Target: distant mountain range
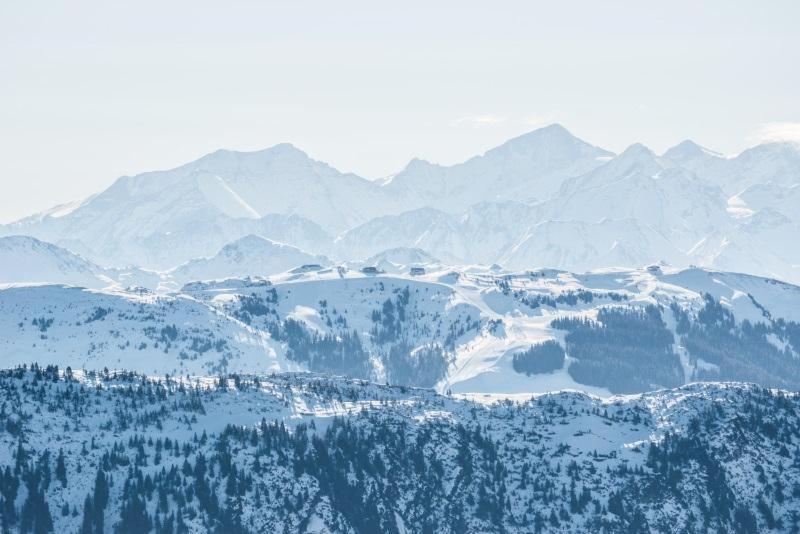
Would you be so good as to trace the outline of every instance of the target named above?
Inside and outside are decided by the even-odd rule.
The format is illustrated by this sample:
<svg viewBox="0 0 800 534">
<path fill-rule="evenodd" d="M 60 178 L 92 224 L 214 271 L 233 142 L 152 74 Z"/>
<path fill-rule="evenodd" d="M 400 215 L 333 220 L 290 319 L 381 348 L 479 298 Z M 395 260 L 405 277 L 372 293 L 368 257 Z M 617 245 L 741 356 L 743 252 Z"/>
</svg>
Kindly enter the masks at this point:
<svg viewBox="0 0 800 534">
<path fill-rule="evenodd" d="M 392 248 L 419 249 L 449 264 L 496 264 L 512 270 L 544 266 L 579 271 L 607 267 L 635 267 L 662 260 L 679 268 L 695 265 L 800 281 L 800 249 L 792 245 L 800 227 L 800 147 L 791 143 L 765 143 L 729 159 L 687 140 L 659 156 L 642 145 L 633 145 L 618 155 L 580 140 L 557 124 L 520 136 L 463 163 L 446 167 L 415 159 L 397 175 L 378 182 L 339 172 L 287 143 L 257 152 L 218 151 L 175 169 L 119 178 L 112 186 L 82 202 L 64 205 L 1 227 L 0 235 L 27 235 L 55 244 L 106 268 L 132 266 L 189 275 L 195 260 L 221 255 L 209 273 L 242 276 L 241 265 L 226 273 L 223 257 L 250 244 L 263 256 L 265 242 L 244 236 L 256 236 L 295 247 L 310 256 L 325 256 L 335 262 L 360 261 Z M 249 265 L 261 275 L 273 265 L 288 265 L 279 261 Z M 285 257 L 286 250 L 273 247 L 276 255 Z"/>
</svg>

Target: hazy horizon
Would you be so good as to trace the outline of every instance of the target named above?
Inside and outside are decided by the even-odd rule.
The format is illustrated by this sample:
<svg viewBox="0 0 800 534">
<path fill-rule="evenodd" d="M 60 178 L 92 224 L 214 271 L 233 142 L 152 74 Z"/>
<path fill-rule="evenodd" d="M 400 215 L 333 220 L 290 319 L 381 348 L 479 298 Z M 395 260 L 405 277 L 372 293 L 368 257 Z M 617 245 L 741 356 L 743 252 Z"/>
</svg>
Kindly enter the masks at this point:
<svg viewBox="0 0 800 534">
<path fill-rule="evenodd" d="M 800 5 L 786 1 L 765 6 L 737 3 L 646 5 L 623 1 L 610 6 L 580 3 L 558 5 L 510 2 L 493 9 L 457 4 L 382 6 L 358 2 L 345 5 L 235 2 L 223 7 L 205 2 L 111 6 L 93 0 L 77 10 L 72 3 L 54 3 L 45 11 L 32 4 L 0 5 L 0 54 L 5 68 L 0 73 L 0 165 L 5 193 L 0 199 L 0 222 L 7 222 L 102 190 L 120 176 L 174 167 L 218 149 L 257 150 L 287 141 L 340 170 L 373 179 L 396 173 L 414 156 L 445 165 L 461 162 L 518 135 L 556 121 L 584 140 L 617 152 L 638 141 L 659 153 L 687 138 L 715 151 L 732 155 L 763 140 L 800 139 L 800 106 L 795 93 L 800 81 L 800 37 L 794 28 Z"/>
</svg>

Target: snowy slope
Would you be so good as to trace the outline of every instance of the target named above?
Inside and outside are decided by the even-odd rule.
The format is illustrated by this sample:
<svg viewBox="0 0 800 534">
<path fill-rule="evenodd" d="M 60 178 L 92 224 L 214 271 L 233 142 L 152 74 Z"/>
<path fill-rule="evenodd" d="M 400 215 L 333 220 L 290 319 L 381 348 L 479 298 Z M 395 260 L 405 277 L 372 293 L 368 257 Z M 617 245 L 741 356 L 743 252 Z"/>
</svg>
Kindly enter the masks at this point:
<svg viewBox="0 0 800 534">
<path fill-rule="evenodd" d="M 662 235 L 680 250 L 686 251 L 700 239 L 714 231 L 727 231 L 731 225 L 731 219 L 727 212 L 726 198 L 722 190 L 692 173 L 658 157 L 643 145 L 633 145 L 605 165 L 590 173 L 566 182 L 556 199 L 548 206 L 547 218 L 592 223 L 608 218 L 633 219 L 641 225 L 646 225 Z M 612 266 L 598 262 L 595 266 Z"/>
<path fill-rule="evenodd" d="M 541 208 L 514 202 L 479 202 L 460 214 L 449 214 L 434 208 L 423 208 L 395 215 L 376 218 L 349 231 L 337 239 L 334 250 L 339 259 L 358 259 L 377 254 L 388 247 L 421 248 L 450 263 L 479 263 L 488 265 L 497 262 L 505 252 L 518 243 L 525 235 L 529 225 L 540 218 Z"/>
<path fill-rule="evenodd" d="M 740 222 L 734 231 L 723 233 L 715 233 L 699 241 L 688 253 L 697 265 L 711 266 L 721 270 L 737 270 L 796 282 L 800 276 L 800 252 L 794 247 L 787 247 L 786 243 L 792 242 L 800 229 L 800 225 L 791 221 L 781 214 L 771 209 L 763 209 Z"/>
<path fill-rule="evenodd" d="M 156 289 L 161 282 L 162 276 L 158 273 L 137 268 L 103 268 L 80 256 L 60 247 L 26 236 L 0 237 L 0 285 L 19 284 L 61 284 L 92 288 L 141 286 Z"/>
<path fill-rule="evenodd" d="M 183 288 L 193 297 L 219 309 L 221 313 L 238 318 L 257 330 L 268 332 L 294 349 L 294 360 L 314 370 L 413 385 L 433 386 L 446 375 L 452 353 L 463 343 L 483 334 L 487 328 L 479 306 L 462 298 L 451 286 L 430 281 L 436 274 L 417 277 L 370 276 L 330 269 L 302 274 L 287 274 L 277 278 L 274 285 L 251 288 L 234 285 L 226 287 L 196 283 Z M 302 327 L 317 340 L 299 338 L 297 328 L 290 328 L 286 321 Z M 350 340 L 344 343 L 341 359 L 330 361 L 330 356 L 338 351 L 336 340 Z"/>
<path fill-rule="evenodd" d="M 290 364 L 282 363 L 280 348 L 270 341 L 267 336 L 223 315 L 203 304 L 182 295 L 156 296 L 143 289 L 137 292 L 95 291 L 63 286 L 43 286 L 15 287 L 0 290 L 0 351 L 5 366 L 46 357 L 64 366 L 99 369 L 133 368 L 145 373 L 165 374 L 202 373 L 217 370 L 264 370 L 293 368 Z"/>
<path fill-rule="evenodd" d="M 468 244 L 458 228 L 458 221 L 454 216 L 433 208 L 423 208 L 399 214 L 378 217 L 349 231 L 335 241 L 335 256 L 339 259 L 359 260 L 375 255 L 388 248 L 420 248 L 424 250 L 437 250 L 436 254 L 446 261 L 456 262 L 463 261 L 465 256 L 469 255 Z"/>
<path fill-rule="evenodd" d="M 0 291 L 1 364 L 8 366 L 30 361 L 38 354 L 50 354 L 54 362 L 87 368 L 123 367 L 149 373 L 206 371 L 210 369 L 261 370 L 303 369 L 452 391 L 514 394 L 573 388 L 601 394 L 652 389 L 643 382 L 660 388 L 710 378 L 748 380 L 784 387 L 798 387 L 800 355 L 800 288 L 776 280 L 696 268 L 683 270 L 657 265 L 635 270 L 611 269 L 580 274 L 551 270 L 503 273 L 478 268 L 436 270 L 428 263 L 427 272 L 371 275 L 341 267 L 291 271 L 265 279 L 247 279 L 188 283 L 181 291 L 160 296 L 146 292 L 92 291 L 54 286 L 15 287 Z M 553 321 L 573 318 L 597 321 L 610 309 L 629 313 L 618 320 L 620 345 L 612 343 L 607 368 L 624 363 L 614 361 L 613 351 L 622 350 L 633 355 L 627 375 L 586 377 L 578 372 L 582 351 L 594 349 L 569 336 L 569 329 Z M 513 367 L 515 355 L 548 340 L 559 342 L 567 356 L 556 369 L 528 374 Z M 707 318 L 722 313 L 731 313 L 732 326 L 717 332 Z M 667 361 L 677 375 L 649 376 L 649 367 Z M 647 306 L 655 306 L 656 322 L 637 323 Z M 643 334 L 657 331 L 661 345 L 660 353 Z M 707 353 L 707 344 L 727 346 L 723 354 Z M 762 334 L 748 330 L 755 323 L 763 323 Z"/>
<path fill-rule="evenodd" d="M 785 187 L 771 182 L 752 185 L 733 198 L 737 200 L 737 204 L 751 213 L 758 210 L 772 210 L 777 211 L 796 223 L 800 223 L 800 176 L 796 184 Z"/>
<path fill-rule="evenodd" d="M 613 266 L 640 265 L 662 261 L 675 265 L 686 264 L 686 255 L 676 248 L 659 232 L 632 218 L 619 220 L 605 219 L 591 223 L 576 221 L 544 221 L 529 229 L 523 239 L 498 260 L 501 265 L 512 270 L 557 266 L 564 269 L 578 271 L 590 270 L 598 265 Z"/>
<path fill-rule="evenodd" d="M 83 258 L 60 247 L 25 236 L 0 237 L 0 284 L 21 283 L 58 283 L 95 288 L 101 288 L 114 284 L 102 268 Z"/>
</svg>

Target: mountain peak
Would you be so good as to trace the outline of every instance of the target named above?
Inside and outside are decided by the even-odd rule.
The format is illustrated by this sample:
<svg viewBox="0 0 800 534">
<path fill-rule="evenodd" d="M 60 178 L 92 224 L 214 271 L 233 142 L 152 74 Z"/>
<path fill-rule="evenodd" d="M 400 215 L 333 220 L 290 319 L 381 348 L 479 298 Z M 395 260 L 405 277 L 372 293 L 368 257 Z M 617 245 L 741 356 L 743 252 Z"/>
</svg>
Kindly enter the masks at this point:
<svg viewBox="0 0 800 534">
<path fill-rule="evenodd" d="M 281 143 L 262 149 L 250 151 L 245 151 L 226 149 L 219 149 L 203 157 L 199 161 L 236 159 L 263 158 L 267 158 L 272 159 L 292 157 L 302 159 L 311 159 L 307 153 L 290 143 Z"/>
<path fill-rule="evenodd" d="M 722 154 L 715 152 L 704 147 L 691 140 L 687 139 L 665 151 L 662 157 L 676 161 L 685 161 L 691 159 L 695 159 L 703 157 L 722 157 Z"/>
<path fill-rule="evenodd" d="M 538 128 L 528 133 L 531 134 L 536 134 L 542 136 L 560 136 L 564 137 L 575 138 L 575 136 L 565 127 L 559 123 L 553 123 L 546 126 Z"/>
<path fill-rule="evenodd" d="M 635 173 L 639 173 L 651 176 L 661 171 L 664 167 L 651 149 L 640 143 L 635 143 L 627 148 L 620 154 L 589 174 L 575 179 L 569 183 L 569 189 L 598 185 L 602 183 L 609 183 L 617 180 L 622 177 L 631 175 Z"/>
<path fill-rule="evenodd" d="M 531 162 L 540 167 L 568 165 L 578 160 L 589 158 L 594 162 L 597 157 L 608 156 L 613 156 L 613 153 L 590 144 L 573 135 L 563 126 L 559 124 L 552 124 L 545 127 L 534 130 L 509 140 L 501 145 L 486 152 L 482 158 L 506 160 L 510 157 L 524 161 Z"/>
<path fill-rule="evenodd" d="M 415 157 L 411 159 L 402 172 L 409 171 L 416 171 L 433 167 L 438 167 L 439 165 L 430 162 L 424 159 Z"/>
<path fill-rule="evenodd" d="M 736 158 L 739 159 L 744 159 L 760 157 L 764 157 L 787 156 L 793 159 L 800 155 L 800 142 L 788 140 L 782 140 L 778 141 L 771 141 L 760 144 L 745 150 Z"/>
<path fill-rule="evenodd" d="M 286 142 L 284 143 L 280 143 L 257 152 L 264 152 L 269 153 L 275 155 L 301 155 L 309 158 L 308 154 L 291 143 Z"/>
<path fill-rule="evenodd" d="M 281 245 L 281 244 L 270 239 L 254 234 L 248 234 L 227 244 L 223 248 L 223 250 L 233 250 L 241 248 L 267 248 Z"/>
<path fill-rule="evenodd" d="M 583 141 L 576 137 L 563 126 L 559 124 L 555 123 L 550 125 L 530 131 L 519 136 L 511 139 L 506 142 L 498 148 L 507 147 L 519 148 L 525 146 L 529 146 L 543 144 L 585 144 Z"/>
<path fill-rule="evenodd" d="M 639 166 L 644 165 L 649 167 L 657 163 L 657 156 L 650 148 L 640 143 L 635 143 L 626 148 L 623 152 L 611 161 L 620 164 Z"/>
<path fill-rule="evenodd" d="M 634 143 L 625 149 L 620 155 L 620 157 L 629 158 L 636 157 L 634 158 L 645 157 L 651 158 L 655 157 L 655 153 L 648 147 L 641 143 Z"/>
</svg>

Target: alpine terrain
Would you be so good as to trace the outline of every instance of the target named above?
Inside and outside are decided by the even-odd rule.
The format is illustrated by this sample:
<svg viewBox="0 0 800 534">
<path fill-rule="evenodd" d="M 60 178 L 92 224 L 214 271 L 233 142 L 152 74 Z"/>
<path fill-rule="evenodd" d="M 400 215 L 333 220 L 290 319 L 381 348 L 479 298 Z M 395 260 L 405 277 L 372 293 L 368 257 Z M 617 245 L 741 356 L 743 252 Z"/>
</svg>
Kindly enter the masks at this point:
<svg viewBox="0 0 800 534">
<path fill-rule="evenodd" d="M 800 146 L 787 141 L 766 143 L 727 157 L 687 140 L 660 154 L 638 143 L 616 154 L 582 140 L 556 124 L 526 134 L 449 167 L 416 158 L 394 175 L 375 181 L 335 169 L 287 143 L 252 152 L 220 150 L 171 170 L 121 177 L 101 192 L 0 227 L 0 531 L 24 533 L 435 533 L 800 532 L 800 285 Z"/>
</svg>

